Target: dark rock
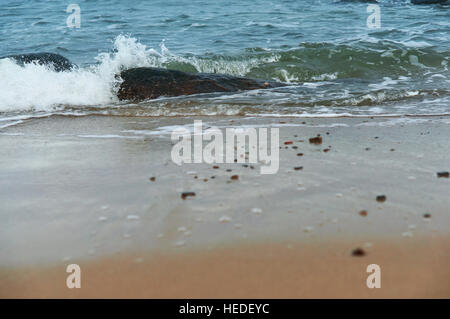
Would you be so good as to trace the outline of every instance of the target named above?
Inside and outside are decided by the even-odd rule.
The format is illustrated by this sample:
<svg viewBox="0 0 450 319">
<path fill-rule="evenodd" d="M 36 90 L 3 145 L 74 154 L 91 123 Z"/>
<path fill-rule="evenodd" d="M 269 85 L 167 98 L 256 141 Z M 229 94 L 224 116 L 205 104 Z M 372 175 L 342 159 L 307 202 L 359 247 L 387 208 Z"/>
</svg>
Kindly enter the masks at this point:
<svg viewBox="0 0 450 319">
<path fill-rule="evenodd" d="M 366 255 L 365 251 L 361 248 L 357 248 L 352 251 L 352 256 L 361 257 Z"/>
<path fill-rule="evenodd" d="M 239 178 L 239 176 L 238 175 L 234 175 L 230 177 L 232 181 L 233 180 L 238 180 Z"/>
<path fill-rule="evenodd" d="M 414 4 L 436 4 L 443 3 L 447 2 L 447 0 L 411 0 L 411 3 Z"/>
<path fill-rule="evenodd" d="M 438 172 L 437 175 L 438 178 L 449 178 L 450 174 L 449 172 Z"/>
<path fill-rule="evenodd" d="M 196 193 L 195 192 L 183 192 L 181 195 L 181 197 L 184 201 L 187 197 L 191 197 L 196 196 Z"/>
<path fill-rule="evenodd" d="M 154 99 L 163 96 L 175 96 L 217 92 L 234 92 L 238 91 L 280 87 L 285 86 L 285 84 L 274 82 L 269 82 L 232 76 L 221 74 L 189 73 L 178 71 L 159 68 L 140 67 L 126 70 L 121 72 L 120 76 L 123 81 L 120 86 L 117 95 L 120 100 L 132 100 L 136 101 L 148 99 Z"/>
<path fill-rule="evenodd" d="M 58 54 L 43 52 L 45 53 L 37 53 L 17 55 L 12 55 L 1 57 L 0 58 L 1 59 L 5 58 L 9 58 L 15 60 L 18 64 L 23 66 L 26 63 L 30 63 L 35 62 L 41 65 L 46 65 L 53 66 L 54 70 L 59 72 L 64 71 L 71 70 L 75 65 L 71 63 L 68 59 Z"/>
<path fill-rule="evenodd" d="M 379 195 L 376 197 L 376 201 L 381 203 L 386 201 L 386 196 L 384 195 Z"/>
<path fill-rule="evenodd" d="M 317 137 L 310 138 L 309 141 L 310 144 L 315 144 L 317 145 L 322 144 L 322 138 L 321 136 L 317 136 Z"/>
</svg>

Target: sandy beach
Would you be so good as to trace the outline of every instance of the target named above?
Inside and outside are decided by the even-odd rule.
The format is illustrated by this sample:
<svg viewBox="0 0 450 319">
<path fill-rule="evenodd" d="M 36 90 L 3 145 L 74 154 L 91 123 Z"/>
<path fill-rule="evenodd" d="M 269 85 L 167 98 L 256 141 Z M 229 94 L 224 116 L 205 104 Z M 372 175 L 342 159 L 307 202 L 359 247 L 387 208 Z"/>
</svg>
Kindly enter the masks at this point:
<svg viewBox="0 0 450 319">
<path fill-rule="evenodd" d="M 53 116 L 31 119 L 0 129 L 0 203 L 0 297 L 77 298 L 81 297 L 224 298 L 408 298 L 450 298 L 449 207 L 450 179 L 436 174 L 450 171 L 450 118 L 437 116 L 396 118 L 315 118 L 227 117 L 164 118 L 113 116 Z M 172 162 L 170 133 L 175 125 L 192 126 L 194 119 L 202 119 L 204 127 L 278 127 L 280 134 L 280 165 L 277 175 L 260 175 L 260 163 L 248 164 L 188 164 L 177 166 Z M 79 264 L 82 270 L 82 289 L 68 289 L 65 284 L 67 264 Z M 379 264 L 382 272 L 382 288 L 369 290 L 366 285 L 368 264 Z M 323 138 L 322 144 L 309 144 L 309 138 L 319 135 Z M 194 192 L 195 196 L 182 199 L 182 192 Z M 376 199 L 385 196 L 385 202 Z"/>
</svg>

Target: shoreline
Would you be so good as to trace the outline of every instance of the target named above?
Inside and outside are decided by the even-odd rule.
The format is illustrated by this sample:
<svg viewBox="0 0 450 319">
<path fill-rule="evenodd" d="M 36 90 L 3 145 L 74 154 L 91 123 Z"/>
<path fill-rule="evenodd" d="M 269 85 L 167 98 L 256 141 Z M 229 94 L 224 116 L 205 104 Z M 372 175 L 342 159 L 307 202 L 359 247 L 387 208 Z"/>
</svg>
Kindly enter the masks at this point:
<svg viewBox="0 0 450 319">
<path fill-rule="evenodd" d="M 0 219 L 0 287 L 1 297 L 130 297 L 181 298 L 185 297 L 280 298 L 320 297 L 331 298 L 407 298 L 449 298 L 450 258 L 445 249 L 449 242 L 449 178 L 438 178 L 437 173 L 450 170 L 450 117 L 420 117 L 412 121 L 387 118 L 276 118 L 220 117 L 154 118 L 93 116 L 72 117 L 55 116 L 30 120 L 0 130 L 0 146 L 5 153 L 0 159 L 0 200 L 3 204 Z M 171 160 L 172 143 L 170 133 L 176 125 L 192 126 L 194 119 L 203 119 L 204 126 L 231 127 L 277 127 L 280 133 L 279 172 L 271 175 L 259 174 L 260 162 L 253 165 L 233 164 L 188 164 L 177 166 Z M 87 275 L 86 284 L 99 290 L 82 289 L 72 293 L 65 286 L 65 265 L 78 262 Z M 365 267 L 371 262 L 384 264 L 387 272 L 380 291 L 374 292 L 365 286 Z M 368 254 L 361 257 L 351 256 L 351 251 L 360 247 Z M 324 138 L 319 146 L 307 142 L 318 134 Z M 221 278 L 221 292 L 210 287 Z M 182 192 L 194 192 L 195 196 L 183 199 Z M 118 274 L 119 279 L 111 284 L 109 274 Z M 376 200 L 380 195 L 388 197 L 383 203 Z M 158 287 L 157 291 L 147 290 L 148 285 Z M 297 290 L 302 281 L 305 289 Z M 295 278 L 296 286 L 288 279 Z M 233 276 L 244 281 L 231 280 Z"/>
</svg>

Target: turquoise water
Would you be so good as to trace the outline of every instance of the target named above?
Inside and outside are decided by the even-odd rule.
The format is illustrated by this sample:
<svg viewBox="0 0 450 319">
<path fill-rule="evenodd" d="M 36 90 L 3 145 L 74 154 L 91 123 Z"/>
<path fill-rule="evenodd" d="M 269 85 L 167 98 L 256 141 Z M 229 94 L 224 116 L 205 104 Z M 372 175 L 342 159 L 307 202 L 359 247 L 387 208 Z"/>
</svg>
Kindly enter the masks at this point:
<svg viewBox="0 0 450 319">
<path fill-rule="evenodd" d="M 0 59 L 0 118 L 57 113 L 86 114 L 91 113 L 166 116 L 199 114 L 216 115 L 271 115 L 310 116 L 440 114 L 450 113 L 450 5 L 412 5 L 409 0 L 380 1 L 381 27 L 373 30 L 366 25 L 368 4 L 328 0 L 282 1 L 197 1 L 193 0 L 171 1 L 15 1 L 5 0 L 0 11 L 0 56 L 47 51 L 61 54 L 80 66 L 76 71 L 58 73 L 39 65 L 18 66 L 9 59 Z M 287 88 L 229 94 L 216 94 L 162 99 L 135 104 L 119 103 L 113 94 L 117 88 L 116 74 L 122 69 L 137 66 L 155 66 L 194 72 L 211 72 L 282 81 L 291 84 Z M 76 2 L 81 10 L 81 28 L 68 28 L 66 6 Z"/>
</svg>

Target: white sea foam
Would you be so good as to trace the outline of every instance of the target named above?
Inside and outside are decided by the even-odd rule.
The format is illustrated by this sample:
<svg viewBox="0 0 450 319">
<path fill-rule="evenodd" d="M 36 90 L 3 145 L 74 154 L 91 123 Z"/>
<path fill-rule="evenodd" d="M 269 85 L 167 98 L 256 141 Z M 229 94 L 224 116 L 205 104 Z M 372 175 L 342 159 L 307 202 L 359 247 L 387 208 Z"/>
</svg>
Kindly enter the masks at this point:
<svg viewBox="0 0 450 319">
<path fill-rule="evenodd" d="M 162 42 L 159 51 L 139 43 L 135 38 L 120 35 L 114 40 L 113 49 L 110 53 L 101 53 L 95 59 L 99 62 L 95 65 L 84 68 L 76 68 L 70 71 L 60 72 L 55 72 L 52 67 L 32 63 L 28 63 L 23 66 L 17 65 L 13 59 L 0 59 L 0 112 L 30 111 L 37 112 L 52 112 L 60 110 L 67 106 L 91 106 L 102 107 L 117 103 L 116 91 L 121 80 L 116 76 L 121 70 L 136 67 L 163 67 L 169 63 L 173 62 L 189 64 L 199 72 L 215 72 L 243 76 L 253 68 L 263 63 L 275 62 L 278 58 L 276 55 L 263 58 L 252 58 L 234 61 L 223 59 L 217 59 L 211 60 L 194 57 L 185 58 L 171 53 Z"/>
</svg>

